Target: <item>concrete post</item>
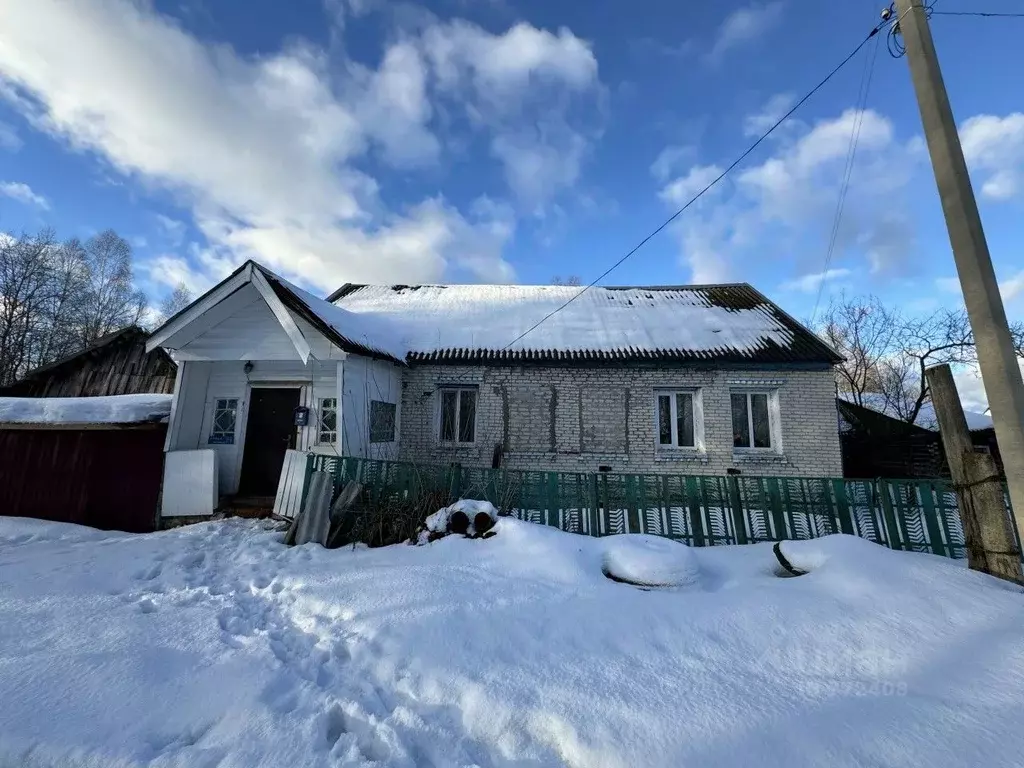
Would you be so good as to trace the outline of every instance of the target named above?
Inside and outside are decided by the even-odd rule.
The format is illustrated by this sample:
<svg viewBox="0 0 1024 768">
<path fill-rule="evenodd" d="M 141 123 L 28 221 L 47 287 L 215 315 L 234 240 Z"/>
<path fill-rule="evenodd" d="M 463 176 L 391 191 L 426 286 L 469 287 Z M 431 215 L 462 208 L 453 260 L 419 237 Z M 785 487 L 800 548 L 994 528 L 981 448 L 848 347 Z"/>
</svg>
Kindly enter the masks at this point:
<svg viewBox="0 0 1024 768">
<path fill-rule="evenodd" d="M 1007 477 L 1018 530 L 1024 531 L 1024 388 L 1004 309 L 952 112 L 944 85 L 922 0 L 896 0 L 899 26 L 902 34 L 956 265 L 977 349 L 979 364 Z"/>
</svg>

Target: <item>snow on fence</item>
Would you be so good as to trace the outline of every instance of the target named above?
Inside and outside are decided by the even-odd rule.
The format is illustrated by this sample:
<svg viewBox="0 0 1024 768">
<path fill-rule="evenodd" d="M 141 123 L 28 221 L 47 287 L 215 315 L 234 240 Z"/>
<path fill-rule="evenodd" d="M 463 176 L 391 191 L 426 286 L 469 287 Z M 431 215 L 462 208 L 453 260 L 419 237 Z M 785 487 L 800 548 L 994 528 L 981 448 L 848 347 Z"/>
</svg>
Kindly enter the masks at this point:
<svg viewBox="0 0 1024 768">
<path fill-rule="evenodd" d="M 948 480 L 914 480 L 768 477 L 546 472 L 431 465 L 309 454 L 305 472 L 324 471 L 333 473 L 336 493 L 349 480 L 358 479 L 368 489 L 370 505 L 386 495 L 413 498 L 423 493 L 442 491 L 454 498 L 488 499 L 504 514 L 580 534 L 598 536 L 631 532 L 666 536 L 697 546 L 813 538 L 834 533 L 855 534 L 894 549 L 928 552 L 954 558 L 965 557 L 963 533 L 955 495 Z"/>
</svg>

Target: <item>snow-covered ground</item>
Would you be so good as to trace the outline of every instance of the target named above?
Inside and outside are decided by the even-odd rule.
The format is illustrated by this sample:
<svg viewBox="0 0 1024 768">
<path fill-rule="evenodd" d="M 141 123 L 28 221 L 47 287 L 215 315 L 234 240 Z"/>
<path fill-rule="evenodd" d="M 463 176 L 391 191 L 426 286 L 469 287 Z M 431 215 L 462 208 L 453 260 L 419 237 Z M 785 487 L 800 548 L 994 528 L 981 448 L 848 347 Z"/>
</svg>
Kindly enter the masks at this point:
<svg viewBox="0 0 1024 768">
<path fill-rule="evenodd" d="M 137 536 L 0 517 L 0 766 L 246 766 L 549 766 L 1009 766 L 1024 761 L 1024 594 L 952 561 L 924 554 L 895 553 L 851 536 L 788 544 L 784 552 L 807 576 L 779 579 L 770 545 L 694 550 L 695 578 L 685 587 L 643 590 L 606 579 L 601 573 L 607 542 L 503 518 L 489 541 L 448 537 L 429 546 L 327 551 L 313 544 L 289 549 L 259 523 L 232 520 Z M 640 547 L 628 553 L 628 568 L 638 568 Z"/>
</svg>

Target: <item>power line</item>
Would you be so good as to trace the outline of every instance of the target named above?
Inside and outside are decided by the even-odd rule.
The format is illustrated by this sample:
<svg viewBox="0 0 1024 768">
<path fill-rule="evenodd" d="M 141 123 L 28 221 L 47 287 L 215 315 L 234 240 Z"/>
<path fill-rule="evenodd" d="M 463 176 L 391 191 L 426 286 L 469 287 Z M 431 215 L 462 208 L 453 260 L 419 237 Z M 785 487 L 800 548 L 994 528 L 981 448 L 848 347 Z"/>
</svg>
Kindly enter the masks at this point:
<svg viewBox="0 0 1024 768">
<path fill-rule="evenodd" d="M 979 12 L 965 12 L 943 11 L 932 11 L 932 15 L 947 16 L 962 16 L 985 17 L 1001 17 L 1024 18 L 1024 13 Z"/>
<path fill-rule="evenodd" d="M 851 138 L 829 241 L 816 297 L 811 316 L 811 323 L 813 324 L 823 293 L 830 265 L 833 257 L 854 167 L 856 154 L 862 127 L 879 46 L 877 37 L 871 56 L 866 59 L 857 98 L 857 110 L 851 132 Z"/>
<path fill-rule="evenodd" d="M 502 350 L 507 350 L 525 337 L 553 316 L 564 309 L 626 261 L 663 230 L 739 165 L 783 123 L 787 120 L 805 103 L 837 74 L 888 22 L 884 20 L 871 30 L 867 36 L 838 64 L 816 85 L 809 91 L 723 171 L 680 208 L 595 279 L 566 301 L 506 345 Z"/>
</svg>

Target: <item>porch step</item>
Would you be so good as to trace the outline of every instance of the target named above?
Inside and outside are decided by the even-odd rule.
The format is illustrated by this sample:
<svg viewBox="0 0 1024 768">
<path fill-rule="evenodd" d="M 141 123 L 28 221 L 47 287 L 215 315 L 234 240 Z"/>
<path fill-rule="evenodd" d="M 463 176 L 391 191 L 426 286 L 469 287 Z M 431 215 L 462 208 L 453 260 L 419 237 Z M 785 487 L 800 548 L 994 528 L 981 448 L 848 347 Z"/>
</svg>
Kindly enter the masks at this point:
<svg viewBox="0 0 1024 768">
<path fill-rule="evenodd" d="M 234 496 L 230 497 L 221 497 L 217 512 L 225 516 L 234 516 L 248 518 L 263 518 L 270 517 L 274 507 L 275 497 L 271 496 Z"/>
</svg>

